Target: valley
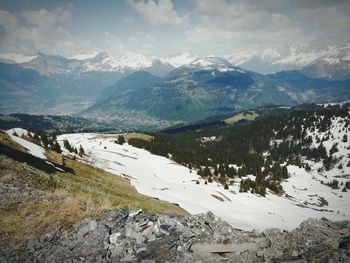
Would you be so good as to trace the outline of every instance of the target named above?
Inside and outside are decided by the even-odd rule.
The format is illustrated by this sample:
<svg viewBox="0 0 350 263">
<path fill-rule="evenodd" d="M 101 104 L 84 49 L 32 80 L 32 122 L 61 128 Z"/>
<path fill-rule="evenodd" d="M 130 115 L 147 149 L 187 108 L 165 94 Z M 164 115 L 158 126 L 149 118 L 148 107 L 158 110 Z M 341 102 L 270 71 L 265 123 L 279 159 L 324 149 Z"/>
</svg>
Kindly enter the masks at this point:
<svg viewBox="0 0 350 263">
<path fill-rule="evenodd" d="M 107 250 L 111 258 L 182 258 L 197 259 L 202 257 L 202 249 L 213 251 L 208 257 L 212 260 L 222 260 L 223 256 L 216 251 L 227 251 L 225 258 L 241 260 L 244 253 L 253 260 L 284 258 L 314 257 L 311 249 L 303 250 L 305 245 L 304 234 L 320 246 L 321 236 L 325 233 L 338 246 L 343 246 L 344 238 L 339 234 L 347 231 L 345 224 L 350 218 L 348 201 L 350 197 L 350 145 L 346 138 L 349 127 L 349 103 L 340 103 L 300 106 L 295 109 L 283 106 L 256 109 L 255 119 L 250 118 L 243 122 L 224 123 L 193 130 L 165 131 L 151 134 L 133 133 L 65 133 L 57 135 L 53 132 L 33 132 L 20 128 L 14 128 L 0 134 L 0 148 L 1 168 L 0 187 L 6 194 L 0 213 L 0 221 L 3 231 L 0 247 L 4 256 L 18 259 L 42 253 L 48 258 L 76 258 L 72 253 L 60 253 L 68 246 L 73 246 L 88 258 L 96 258 L 97 253 Z M 161 245 L 167 252 L 161 252 L 148 246 L 153 243 L 158 249 L 160 239 L 177 247 L 176 253 L 166 245 Z M 196 233 L 195 244 L 190 251 L 181 246 L 192 246 L 181 238 Z M 292 252 L 282 252 L 282 248 L 271 245 L 277 242 L 283 247 L 296 246 Z M 233 115 L 233 119 L 254 115 L 249 111 Z M 326 252 L 321 258 L 335 257 L 331 252 Z M 216 238 L 209 240 L 209 234 L 214 229 Z M 149 253 L 145 255 L 137 252 L 140 247 Z M 31 244 L 35 244 L 37 252 L 31 252 Z M 324 144 L 324 150 L 313 151 L 319 147 Z M 30 227 L 41 222 L 41 228 Z M 283 243 L 277 238 L 285 235 Z M 247 135 L 242 141 L 241 132 Z M 11 202 L 12 197 L 21 203 Z M 10 223 L 13 218 L 19 221 Z M 4 244 L 11 240 L 11 245 Z M 58 223 L 49 224 L 53 220 Z"/>
<path fill-rule="evenodd" d="M 350 1 L 242 0 L 188 0 L 52 1 L 18 0 L 0 2 L 0 262 L 48 262 L 100 263 L 129 262 L 152 263 L 220 263 L 224 262 L 253 263 L 297 263 L 350 262 Z"/>
<path fill-rule="evenodd" d="M 215 116 L 271 105 L 284 105 L 293 106 L 303 103 L 318 103 L 330 101 L 346 100 L 350 98 L 348 78 L 324 78 L 305 73 L 300 70 L 288 70 L 266 75 L 238 67 L 221 57 L 213 56 L 199 57 L 181 54 L 163 59 L 132 55 L 115 58 L 109 56 L 105 53 L 92 53 L 70 57 L 47 55 L 40 53 L 25 60 L 21 58 L 12 60 L 4 59 L 0 63 L 0 76 L 1 86 L 0 113 L 7 114 L 24 113 L 50 115 L 67 115 L 86 118 L 99 122 L 103 122 L 110 126 L 126 130 L 157 130 L 199 121 Z"/>
<path fill-rule="evenodd" d="M 209 127 L 198 130 L 165 134 L 159 133 L 152 136 L 133 133 L 121 135 L 126 138 L 126 143 L 119 143 L 118 134 L 84 133 L 64 134 L 56 136 L 64 155 L 126 179 L 142 194 L 177 205 L 192 214 L 212 212 L 235 227 L 247 230 L 261 230 L 273 227 L 290 230 L 296 227 L 305 219 L 326 217 L 333 220 L 344 220 L 350 218 L 348 202 L 350 189 L 348 175 L 350 171 L 350 145 L 346 139 L 349 127 L 348 103 L 340 104 L 314 106 L 315 110 L 305 109 L 283 111 L 277 115 L 267 115 L 257 120 L 250 119 L 247 123 Z M 28 132 L 15 129 L 7 131 L 9 135 L 24 147 L 28 148 L 26 141 L 13 135 L 15 130 L 18 137 Z M 325 156 L 321 150 L 314 151 L 324 145 Z M 82 148 L 84 153 L 77 155 L 77 149 Z M 298 120 L 302 120 L 305 125 L 298 126 Z M 241 133 L 248 134 L 242 141 Z M 38 154 L 38 158 L 45 158 L 43 154 Z M 256 111 L 265 114 L 262 109 Z"/>
</svg>

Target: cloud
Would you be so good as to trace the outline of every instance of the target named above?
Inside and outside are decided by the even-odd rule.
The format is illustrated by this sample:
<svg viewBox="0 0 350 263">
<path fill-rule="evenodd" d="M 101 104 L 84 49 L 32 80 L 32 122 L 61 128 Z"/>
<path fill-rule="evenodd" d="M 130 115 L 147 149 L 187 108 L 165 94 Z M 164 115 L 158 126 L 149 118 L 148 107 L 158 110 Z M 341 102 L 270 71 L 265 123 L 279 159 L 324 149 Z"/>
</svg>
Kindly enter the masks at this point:
<svg viewBox="0 0 350 263">
<path fill-rule="evenodd" d="M 132 24 L 130 23 L 134 22 L 134 18 L 130 17 L 125 17 L 122 19 L 123 23 L 128 24 Z"/>
<path fill-rule="evenodd" d="M 145 21 L 153 25 L 165 25 L 163 24 L 178 26 L 182 26 L 188 24 L 189 20 L 187 16 L 180 16 L 175 9 L 171 0 L 159 0 L 158 2 L 151 0 L 137 2 L 134 0 L 129 0 L 129 2 L 134 9 L 140 14 Z"/>
<path fill-rule="evenodd" d="M 69 55 L 86 50 L 90 49 L 90 42 L 73 36 L 67 31 L 61 25 L 71 20 L 71 7 L 67 7 L 63 8 L 57 8 L 51 11 L 44 9 L 37 11 L 25 11 L 17 14 L 13 14 L 5 10 L 0 10 L 0 26 L 3 32 L 0 35 L 0 48 L 2 52 L 21 52 L 28 53 L 43 52 L 49 54 L 54 54 Z"/>
<path fill-rule="evenodd" d="M 34 26 L 41 27 L 46 27 L 44 26 L 50 27 L 56 25 L 56 24 L 69 21 L 71 18 L 71 10 L 68 8 L 57 8 L 52 11 L 49 11 L 45 9 L 42 9 L 38 11 L 26 11 L 22 12 L 22 17 L 29 23 Z"/>
<path fill-rule="evenodd" d="M 108 31 L 105 31 L 104 36 L 104 40 L 108 48 L 108 52 L 112 54 L 119 54 L 124 51 L 124 45 L 120 39 L 119 38 Z"/>
<path fill-rule="evenodd" d="M 91 19 L 80 5 L 85 3 L 77 1 L 75 9 L 70 5 L 52 9 L 44 9 L 20 11 L 15 6 L 7 10 L 0 10 L 0 52 L 14 52 L 33 53 L 39 51 L 50 54 L 73 55 L 77 53 L 92 50 L 104 50 L 110 53 L 119 54 L 131 51 L 151 55 L 158 56 L 173 52 L 186 50 L 199 55 L 215 54 L 220 55 L 238 52 L 264 49 L 279 46 L 287 47 L 291 44 L 329 37 L 338 33 L 350 31 L 350 1 L 346 0 L 217 0 L 187 0 L 183 1 L 171 0 L 125 0 L 129 3 L 126 5 L 120 1 L 112 2 L 111 7 L 116 5 L 122 9 L 118 14 L 111 12 L 96 12 L 96 19 Z M 83 35 L 86 39 L 82 39 L 79 34 Z"/>
<path fill-rule="evenodd" d="M 280 45 L 284 45 L 297 42 L 309 41 L 313 39 L 322 38 L 331 34 L 350 29 L 350 1 L 326 0 L 315 1 L 309 0 L 288 0 L 284 1 L 276 0 L 238 0 L 234 1 L 224 0 L 194 0 L 194 10 L 198 22 L 189 26 L 185 33 L 186 41 L 190 43 L 198 43 L 205 42 L 208 46 L 215 44 L 218 51 L 225 47 L 228 53 L 230 48 L 234 52 L 238 49 L 243 50 L 248 48 L 253 49 L 270 47 Z"/>
</svg>

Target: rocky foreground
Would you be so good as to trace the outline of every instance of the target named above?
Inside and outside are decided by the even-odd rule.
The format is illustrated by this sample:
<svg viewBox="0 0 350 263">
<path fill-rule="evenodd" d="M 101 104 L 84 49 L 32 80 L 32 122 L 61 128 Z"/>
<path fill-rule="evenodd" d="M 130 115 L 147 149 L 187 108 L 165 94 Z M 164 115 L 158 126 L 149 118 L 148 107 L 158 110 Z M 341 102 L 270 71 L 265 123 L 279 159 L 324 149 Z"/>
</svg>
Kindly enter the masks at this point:
<svg viewBox="0 0 350 263">
<path fill-rule="evenodd" d="M 251 232 L 235 229 L 210 213 L 187 217 L 182 217 L 170 213 L 162 214 L 139 211 L 122 210 L 110 213 L 98 219 L 87 219 L 69 230 L 45 235 L 39 238 L 31 240 L 19 246 L 5 249 L 0 254 L 0 262 L 195 262 L 338 262 L 350 262 L 350 221 L 334 222 L 323 219 L 319 220 L 311 219 L 305 221 L 296 229 L 290 232 L 273 229 L 269 229 L 262 232 Z"/>
</svg>

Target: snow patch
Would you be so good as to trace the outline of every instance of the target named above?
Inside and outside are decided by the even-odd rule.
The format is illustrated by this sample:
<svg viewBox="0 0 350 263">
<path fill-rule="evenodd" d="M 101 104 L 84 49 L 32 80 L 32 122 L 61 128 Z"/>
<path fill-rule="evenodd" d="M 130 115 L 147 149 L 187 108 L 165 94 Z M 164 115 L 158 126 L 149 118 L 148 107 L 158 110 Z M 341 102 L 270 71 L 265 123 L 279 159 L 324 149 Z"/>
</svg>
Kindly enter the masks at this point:
<svg viewBox="0 0 350 263">
<path fill-rule="evenodd" d="M 329 187 L 321 184 L 320 177 L 293 166 L 288 166 L 288 170 L 292 177 L 282 184 L 287 193 L 283 196 L 278 196 L 268 191 L 266 198 L 250 193 L 239 193 L 239 185 L 240 179 L 235 179 L 226 191 L 221 184 L 215 183 L 204 184 L 204 180 L 197 175 L 195 170 L 191 170 L 164 157 L 154 155 L 143 149 L 136 148 L 127 144 L 121 145 L 114 143 L 117 136 L 107 137 L 99 134 L 85 133 L 82 134 L 66 134 L 58 136 L 58 140 L 63 150 L 63 140 L 68 140 L 73 147 L 78 147 L 82 145 L 85 150 L 86 155 L 83 161 L 117 175 L 124 175 L 136 189 L 140 193 L 173 203 L 179 204 L 184 209 L 193 214 L 211 211 L 235 227 L 247 230 L 257 229 L 261 230 L 272 227 L 284 229 L 293 229 L 306 219 L 327 217 L 333 220 L 341 220 L 350 219 L 350 208 L 347 201 L 350 197 L 350 192 L 342 193 L 342 197 L 335 196 Z M 315 205 L 319 199 L 315 194 L 327 200 L 329 206 L 321 207 Z M 307 193 L 305 188 L 310 189 Z"/>
<path fill-rule="evenodd" d="M 28 131 L 24 129 L 20 128 L 15 128 L 8 130 L 7 133 L 11 138 L 13 140 L 28 150 L 31 155 L 32 153 L 32 155 L 42 159 L 47 160 L 46 156 L 45 155 L 45 150 L 44 148 L 26 140 L 22 138 L 18 137 L 18 136 L 26 135 L 27 135 Z M 14 133 L 15 132 L 19 135 L 15 137 Z"/>
</svg>

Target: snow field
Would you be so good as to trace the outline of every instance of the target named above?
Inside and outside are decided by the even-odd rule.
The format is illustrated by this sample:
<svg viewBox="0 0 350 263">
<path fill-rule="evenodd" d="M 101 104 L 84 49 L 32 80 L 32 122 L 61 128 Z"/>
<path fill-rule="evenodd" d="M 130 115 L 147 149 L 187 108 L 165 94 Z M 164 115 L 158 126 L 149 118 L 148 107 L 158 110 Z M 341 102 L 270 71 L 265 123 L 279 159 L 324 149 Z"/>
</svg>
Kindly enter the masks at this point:
<svg viewBox="0 0 350 263">
<path fill-rule="evenodd" d="M 189 212 L 194 214 L 211 211 L 217 216 L 222 218 L 235 227 L 246 230 L 261 230 L 272 227 L 290 230 L 296 227 L 305 219 L 326 217 L 335 220 L 350 219 L 349 191 L 342 193 L 320 183 L 322 175 L 318 175 L 314 172 L 308 173 L 303 169 L 292 166 L 287 167 L 292 177 L 283 183 L 283 187 L 286 191 L 286 195 L 278 196 L 268 192 L 265 198 L 251 193 L 239 193 L 239 179 L 226 190 L 220 185 L 216 183 L 209 183 L 205 185 L 203 180 L 193 171 L 164 157 L 154 155 L 145 150 L 136 148 L 127 144 L 121 145 L 114 143 L 118 135 L 102 135 L 90 133 L 83 134 L 65 134 L 57 137 L 63 150 L 63 140 L 68 140 L 71 145 L 77 148 L 82 145 L 85 151 L 86 155 L 82 161 L 117 175 L 121 175 L 128 179 L 139 193 L 177 204 Z M 328 201 L 328 206 L 320 206 L 322 198 Z M 197 179 L 201 184 L 196 184 Z"/>
</svg>

